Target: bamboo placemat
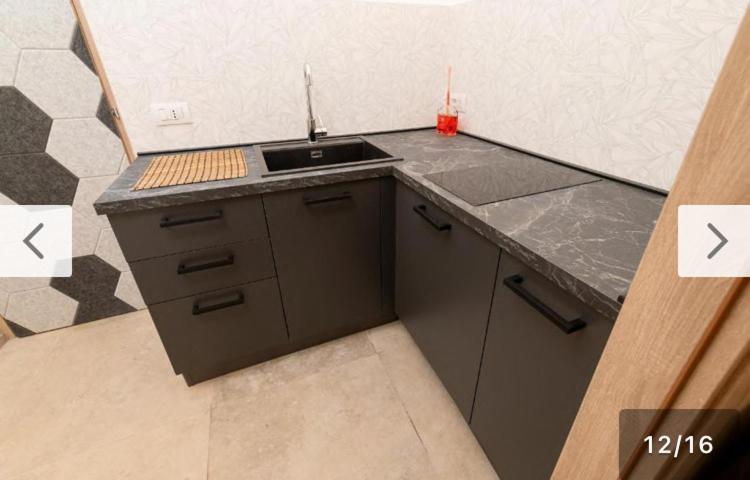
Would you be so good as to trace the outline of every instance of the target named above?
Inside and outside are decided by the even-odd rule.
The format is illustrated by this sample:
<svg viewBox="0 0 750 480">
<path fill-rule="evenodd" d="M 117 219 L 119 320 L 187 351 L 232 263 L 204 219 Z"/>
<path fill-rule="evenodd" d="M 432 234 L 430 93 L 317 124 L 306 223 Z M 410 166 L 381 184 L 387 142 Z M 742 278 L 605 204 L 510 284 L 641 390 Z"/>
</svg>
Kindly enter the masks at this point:
<svg viewBox="0 0 750 480">
<path fill-rule="evenodd" d="M 229 149 L 204 151 L 158 156 L 152 159 L 147 168 L 132 190 L 140 190 L 160 187 L 238 178 L 247 176 L 247 171 L 244 153 L 239 147 Z"/>
</svg>

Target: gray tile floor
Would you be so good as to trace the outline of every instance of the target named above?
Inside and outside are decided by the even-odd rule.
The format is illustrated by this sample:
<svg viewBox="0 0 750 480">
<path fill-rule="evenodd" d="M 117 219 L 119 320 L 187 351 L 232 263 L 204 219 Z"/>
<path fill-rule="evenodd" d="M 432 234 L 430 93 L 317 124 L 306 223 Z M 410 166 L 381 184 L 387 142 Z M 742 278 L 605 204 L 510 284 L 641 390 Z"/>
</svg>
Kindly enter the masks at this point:
<svg viewBox="0 0 750 480">
<path fill-rule="evenodd" d="M 188 388 L 172 371 L 147 312 L 136 313 L 8 342 L 0 351 L 0 478 L 7 480 L 34 479 L 233 479 L 497 479 L 495 474 L 446 391 L 399 322 L 394 323 L 283 357 Z"/>
</svg>

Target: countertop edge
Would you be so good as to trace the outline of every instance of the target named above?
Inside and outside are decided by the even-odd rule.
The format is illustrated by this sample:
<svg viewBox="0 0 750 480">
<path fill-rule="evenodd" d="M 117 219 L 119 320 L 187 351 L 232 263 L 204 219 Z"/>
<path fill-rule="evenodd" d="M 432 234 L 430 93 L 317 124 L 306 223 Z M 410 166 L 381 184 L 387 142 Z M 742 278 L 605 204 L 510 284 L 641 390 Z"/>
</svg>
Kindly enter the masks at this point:
<svg viewBox="0 0 750 480">
<path fill-rule="evenodd" d="M 449 200 L 438 192 L 411 177 L 406 173 L 394 168 L 394 177 L 444 210 L 458 219 L 464 224 L 498 247 L 517 257 L 557 286 L 563 289 L 607 318 L 614 321 L 619 313 L 621 305 L 617 300 L 609 297 L 592 286 L 511 238 Z"/>
<path fill-rule="evenodd" d="M 500 207 L 503 202 L 497 202 L 498 209 L 476 208 L 426 177 L 434 170 L 430 165 L 433 161 L 449 170 L 459 166 L 468 167 L 486 164 L 488 159 L 506 161 L 531 159 L 549 161 L 474 138 L 461 136 L 455 145 L 444 138 L 432 137 L 426 140 L 419 133 L 394 133 L 397 144 L 404 141 L 405 148 L 394 148 L 398 161 L 379 164 L 359 165 L 284 175 L 263 177 L 251 146 L 243 146 L 248 166 L 248 176 L 241 178 L 136 191 L 130 190 L 150 161 L 150 157 L 139 157 L 94 203 L 94 210 L 101 215 L 120 215 L 210 201 L 217 201 L 325 185 L 387 177 L 392 177 L 429 200 L 499 248 L 516 257 L 607 319 L 614 321 L 622 307 L 616 297 L 625 291 L 636 268 L 637 249 L 644 247 L 650 227 L 634 221 L 635 229 L 629 231 L 624 247 L 631 250 L 621 263 L 605 264 L 602 275 L 611 275 L 616 281 L 603 282 L 597 275 L 597 262 L 608 262 L 607 255 L 594 250 L 591 265 L 574 263 L 553 255 L 546 255 L 542 237 L 521 234 L 514 228 L 513 209 Z M 556 198 L 572 202 L 578 192 L 583 192 L 583 206 L 578 213 L 585 219 L 601 214 L 605 229 L 622 218 L 619 208 L 633 214 L 628 203 L 633 196 L 617 197 L 619 201 L 600 207 L 586 199 L 588 188 L 594 182 L 561 190 Z M 543 212 L 548 208 L 550 197 L 540 197 L 540 203 L 528 203 L 516 213 L 533 212 L 538 204 Z M 382 141 L 389 149 L 388 137 L 376 136 L 367 138 L 377 146 Z M 638 209 L 652 202 L 644 199 Z M 655 207 L 644 210 L 653 213 Z M 515 200 L 524 206 L 524 200 Z M 626 271 L 620 276 L 618 269 Z"/>
<path fill-rule="evenodd" d="M 197 202 L 226 199 L 317 186 L 327 185 L 344 182 L 391 176 L 394 170 L 392 164 L 377 164 L 341 172 L 333 170 L 323 171 L 302 178 L 266 177 L 261 182 L 238 185 L 219 186 L 195 191 L 184 192 L 178 191 L 169 193 L 169 189 L 174 189 L 182 187 L 161 187 L 159 195 L 147 196 L 136 199 L 108 199 L 108 192 L 104 192 L 94 203 L 94 208 L 97 214 L 102 215 L 120 214 L 145 210 L 184 205 Z M 208 185 L 215 182 L 203 182 Z"/>
<path fill-rule="evenodd" d="M 220 200 L 337 183 L 392 176 L 397 180 L 424 196 L 498 247 L 517 257 L 558 286 L 571 294 L 610 320 L 616 319 L 621 306 L 617 300 L 609 297 L 595 288 L 521 244 L 449 200 L 438 191 L 425 185 L 401 170 L 394 168 L 394 164 L 368 166 L 358 170 L 348 170 L 344 172 L 328 171 L 318 175 L 312 175 L 303 179 L 267 178 L 260 183 L 204 189 L 198 192 L 163 194 L 138 199 L 113 201 L 107 204 L 106 193 L 98 199 L 94 206 L 97 213 L 101 215 L 113 215 L 144 210 L 183 205 L 203 201 Z"/>
</svg>

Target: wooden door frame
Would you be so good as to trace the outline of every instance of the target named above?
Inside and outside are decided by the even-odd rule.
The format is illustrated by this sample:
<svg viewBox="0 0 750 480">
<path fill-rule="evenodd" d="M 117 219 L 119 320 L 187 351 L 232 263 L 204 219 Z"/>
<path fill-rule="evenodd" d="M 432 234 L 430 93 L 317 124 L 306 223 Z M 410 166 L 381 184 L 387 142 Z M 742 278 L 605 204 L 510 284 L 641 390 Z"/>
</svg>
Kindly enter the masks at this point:
<svg viewBox="0 0 750 480">
<path fill-rule="evenodd" d="M 82 38 L 89 53 L 96 73 L 98 77 L 105 97 L 110 108 L 109 113 L 113 120 L 128 159 L 131 164 L 134 160 L 138 156 L 133 147 L 120 114 L 120 110 L 97 48 L 93 39 L 93 35 L 83 9 L 79 0 L 70 0 L 73 11 L 78 21 Z"/>
<path fill-rule="evenodd" d="M 10 339 L 15 338 L 15 334 L 8 324 L 5 319 L 1 314 L 0 317 L 0 333 L 8 339 Z"/>
<path fill-rule="evenodd" d="M 717 278 L 680 278 L 677 274 L 677 210 L 680 204 L 750 204 L 750 119 L 750 14 L 745 14 L 671 192 L 667 199 L 624 304 L 553 473 L 553 479 L 615 479 L 620 477 L 618 462 L 619 412 L 624 409 L 690 408 L 741 408 L 747 405 L 747 396 L 736 394 L 738 385 L 748 387 L 750 375 L 735 373 L 747 369 L 750 328 L 747 316 L 750 311 L 750 290 L 747 279 Z M 633 470 L 645 465 L 643 457 L 636 455 Z"/>
</svg>

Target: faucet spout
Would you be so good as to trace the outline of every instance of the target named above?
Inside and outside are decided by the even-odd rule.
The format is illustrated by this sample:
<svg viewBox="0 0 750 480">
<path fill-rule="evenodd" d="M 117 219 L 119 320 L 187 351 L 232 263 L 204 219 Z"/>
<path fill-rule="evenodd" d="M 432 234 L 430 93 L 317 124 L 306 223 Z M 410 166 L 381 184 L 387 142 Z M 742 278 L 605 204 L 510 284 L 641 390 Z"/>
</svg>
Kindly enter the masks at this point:
<svg viewBox="0 0 750 480">
<path fill-rule="evenodd" d="M 317 143 L 319 137 L 323 137 L 327 135 L 327 128 L 318 125 L 313 110 L 311 93 L 312 79 L 311 68 L 309 64 L 304 64 L 304 78 L 306 91 L 307 107 L 307 121 L 308 139 L 309 143 Z"/>
</svg>

